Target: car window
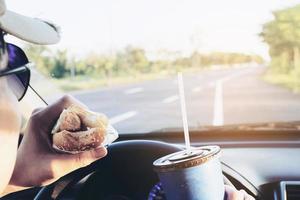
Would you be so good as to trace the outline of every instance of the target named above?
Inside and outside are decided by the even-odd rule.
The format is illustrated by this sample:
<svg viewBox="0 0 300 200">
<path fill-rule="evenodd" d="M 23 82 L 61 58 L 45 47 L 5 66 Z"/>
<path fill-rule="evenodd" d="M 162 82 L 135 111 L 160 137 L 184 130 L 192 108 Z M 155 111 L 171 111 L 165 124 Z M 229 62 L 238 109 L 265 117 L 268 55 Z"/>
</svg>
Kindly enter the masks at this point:
<svg viewBox="0 0 300 200">
<path fill-rule="evenodd" d="M 71 94 L 95 111 L 104 113 L 110 118 L 110 122 L 122 133 L 144 133 L 164 129 L 182 129 L 182 123 L 178 90 L 177 72 L 182 72 L 183 76 L 189 126 L 196 129 L 205 126 L 220 126 L 230 124 L 237 124 L 271 122 L 287 122 L 300 121 L 300 0 L 285 1 L 279 0 L 252 0 L 247 1 L 231 0 L 221 1 L 213 0 L 207 1 L 189 0 L 185 1 L 169 0 L 131 0 L 123 1 L 119 0 L 105 1 L 90 0 L 74 2 L 53 0 L 49 1 L 28 0 L 23 2 L 12 0 L 6 3 L 20 13 L 44 19 L 49 19 L 60 26 L 62 38 L 58 45 L 46 46 L 31 45 L 7 36 L 8 40 L 21 46 L 33 63 L 31 84 L 47 102 L 51 103 L 64 94 Z M 29 93 L 23 103 L 26 114 L 31 113 L 30 109 L 41 105 L 41 101 L 29 100 L 35 96 Z"/>
</svg>

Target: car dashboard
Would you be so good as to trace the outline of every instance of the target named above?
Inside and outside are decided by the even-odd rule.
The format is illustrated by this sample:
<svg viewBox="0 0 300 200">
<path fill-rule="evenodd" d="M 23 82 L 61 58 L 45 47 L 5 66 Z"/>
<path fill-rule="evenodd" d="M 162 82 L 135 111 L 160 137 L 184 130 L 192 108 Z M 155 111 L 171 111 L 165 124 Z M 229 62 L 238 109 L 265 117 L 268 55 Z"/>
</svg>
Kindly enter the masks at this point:
<svg viewBox="0 0 300 200">
<path fill-rule="evenodd" d="M 197 131 L 191 132 L 192 146 L 218 145 L 222 148 L 221 155 L 221 160 L 223 169 L 223 173 L 227 176 L 237 189 L 243 189 L 258 199 L 275 200 L 293 200 L 300 199 L 300 136 L 298 130 L 277 129 L 275 130 L 250 130 L 214 129 L 216 130 Z M 152 135 L 149 139 L 164 141 L 183 146 L 183 143 L 177 141 L 184 141 L 184 137 L 175 132 L 167 131 L 162 138 L 162 132 L 156 135 Z M 141 137 L 146 138 L 146 135 Z"/>
<path fill-rule="evenodd" d="M 300 199 L 300 138 L 299 131 L 289 130 L 255 130 L 228 130 L 224 129 L 220 130 L 190 131 L 192 146 L 219 145 L 221 148 L 221 159 L 223 173 L 237 189 L 243 189 L 253 196 L 257 199 L 266 200 L 293 200 Z M 152 169 L 152 160 L 157 157 L 167 153 L 162 151 L 158 154 L 152 144 L 163 143 L 171 147 L 183 148 L 183 135 L 181 131 L 172 131 L 168 130 L 146 134 L 122 134 L 115 144 L 121 143 L 130 144 L 126 150 L 121 149 L 123 155 L 121 156 L 113 149 L 109 150 L 109 154 L 113 159 L 109 165 L 103 166 L 99 166 L 99 171 L 108 169 L 108 173 L 90 173 L 82 178 L 70 187 L 63 189 L 63 194 L 50 199 L 110 199 L 111 197 L 115 199 L 148 199 L 148 195 L 158 186 L 159 181 Z M 28 190 L 15 193 L 6 196 L 2 199 L 33 199 L 40 188 L 33 188 Z M 108 198 L 101 198 L 103 194 L 102 190 L 109 190 L 114 187 L 116 188 L 120 187 L 128 191 L 120 191 L 120 194 L 114 194 Z M 135 174 L 139 171 L 134 169 L 136 165 L 135 163 L 145 157 L 152 158 L 142 163 L 143 167 L 147 168 L 148 172 L 141 176 L 145 172 L 140 172 L 140 175 Z M 114 169 L 114 166 L 119 166 L 120 169 Z M 116 193 L 112 190 L 106 193 Z M 140 146 L 135 148 L 135 143 Z M 111 179 L 115 179 L 110 183 L 109 183 Z M 157 154 L 154 157 L 153 152 Z"/>
</svg>

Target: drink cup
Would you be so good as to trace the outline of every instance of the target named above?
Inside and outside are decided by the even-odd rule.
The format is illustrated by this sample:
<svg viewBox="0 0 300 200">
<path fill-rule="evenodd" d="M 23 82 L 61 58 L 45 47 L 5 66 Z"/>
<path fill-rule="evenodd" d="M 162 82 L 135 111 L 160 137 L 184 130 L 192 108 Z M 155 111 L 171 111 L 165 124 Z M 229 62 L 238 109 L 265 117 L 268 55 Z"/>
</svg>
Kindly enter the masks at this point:
<svg viewBox="0 0 300 200">
<path fill-rule="evenodd" d="M 220 147 L 216 146 L 203 146 L 205 147 L 193 148 L 188 152 L 185 150 L 168 155 L 158 159 L 153 163 L 154 169 L 157 173 L 162 184 L 163 190 L 168 200 L 224 200 L 224 185 L 221 165 L 219 160 L 220 152 Z"/>
</svg>

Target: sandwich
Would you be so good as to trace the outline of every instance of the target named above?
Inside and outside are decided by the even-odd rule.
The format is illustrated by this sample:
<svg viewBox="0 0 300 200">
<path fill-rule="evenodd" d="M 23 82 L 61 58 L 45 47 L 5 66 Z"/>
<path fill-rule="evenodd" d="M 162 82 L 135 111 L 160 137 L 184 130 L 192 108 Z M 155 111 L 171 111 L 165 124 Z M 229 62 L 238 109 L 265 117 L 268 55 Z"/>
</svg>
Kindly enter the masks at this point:
<svg viewBox="0 0 300 200">
<path fill-rule="evenodd" d="M 58 120 L 52 130 L 52 144 L 53 148 L 60 152 L 73 153 L 78 153 L 84 151 L 90 150 L 104 145 L 105 138 L 106 138 L 108 126 L 108 118 L 103 114 L 90 111 L 80 106 L 73 105 L 65 109 L 64 109 L 60 115 Z"/>
</svg>

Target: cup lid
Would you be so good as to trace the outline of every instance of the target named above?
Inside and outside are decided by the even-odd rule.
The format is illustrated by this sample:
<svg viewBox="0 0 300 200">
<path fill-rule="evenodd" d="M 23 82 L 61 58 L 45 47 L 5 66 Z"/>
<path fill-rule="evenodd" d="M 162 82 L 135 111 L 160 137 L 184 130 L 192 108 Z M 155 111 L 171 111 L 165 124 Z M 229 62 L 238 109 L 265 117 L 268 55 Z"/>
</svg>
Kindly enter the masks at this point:
<svg viewBox="0 0 300 200">
<path fill-rule="evenodd" d="M 206 162 L 219 155 L 220 150 L 220 146 L 202 146 L 204 147 L 192 148 L 190 153 L 185 150 L 173 153 L 160 158 L 154 161 L 153 166 L 154 164 L 154 170 L 158 172 L 171 171 L 179 169 L 187 168 L 197 166 Z"/>
</svg>

